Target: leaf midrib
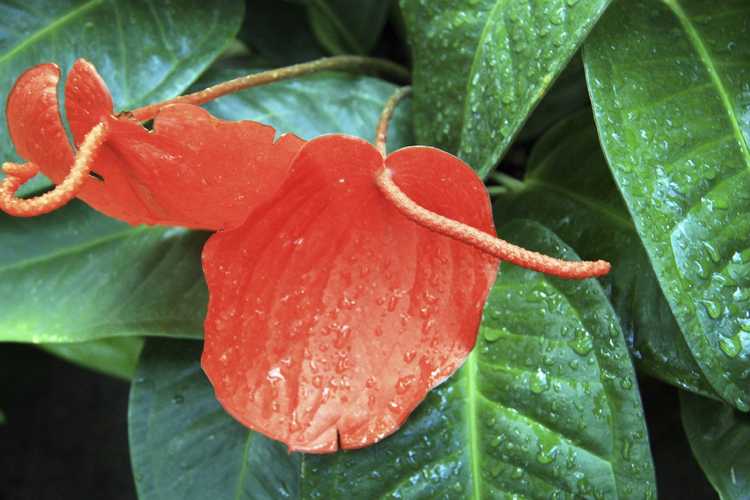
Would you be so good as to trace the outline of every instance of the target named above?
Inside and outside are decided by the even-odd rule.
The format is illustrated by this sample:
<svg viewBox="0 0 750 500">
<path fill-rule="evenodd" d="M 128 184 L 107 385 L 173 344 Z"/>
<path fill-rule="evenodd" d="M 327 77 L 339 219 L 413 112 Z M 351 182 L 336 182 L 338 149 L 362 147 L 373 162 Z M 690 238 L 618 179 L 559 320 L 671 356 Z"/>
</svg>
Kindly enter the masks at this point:
<svg viewBox="0 0 750 500">
<path fill-rule="evenodd" d="M 689 42 L 697 53 L 718 93 L 727 114 L 745 162 L 746 167 L 750 168 L 750 148 L 739 124 L 739 120 L 733 107 L 731 99 L 723 81 L 717 70 L 712 57 L 705 44 L 702 38 L 691 21 L 678 0 L 663 0 L 664 4 L 671 10 L 684 30 Z"/>
<path fill-rule="evenodd" d="M 615 223 L 632 233 L 636 233 L 636 228 L 632 221 L 626 218 L 602 204 L 588 197 L 538 178 L 530 178 L 523 182 L 529 187 L 526 189 L 537 187 L 544 191 L 551 191 L 566 197 L 579 203 L 609 218 Z"/>
<path fill-rule="evenodd" d="M 470 354 L 465 364 L 467 397 L 466 400 L 466 431 L 469 444 L 468 448 L 472 475 L 472 499 L 481 500 L 481 493 L 479 483 L 481 476 L 480 472 L 478 434 L 477 418 L 477 395 L 476 372 L 478 368 L 476 361 L 476 346 Z"/>
<path fill-rule="evenodd" d="M 61 26 L 73 20 L 83 13 L 93 8 L 102 4 L 104 0 L 90 0 L 90 1 L 75 8 L 64 14 L 27 37 L 20 43 L 7 52 L 7 53 L 0 57 L 0 65 L 4 64 L 39 39 Z"/>
<path fill-rule="evenodd" d="M 245 481 L 248 469 L 248 456 L 253 436 L 253 431 L 247 430 L 247 437 L 243 448 L 242 459 L 242 464 L 235 492 L 235 500 L 239 500 L 241 498 L 243 490 L 242 487 Z"/>
</svg>

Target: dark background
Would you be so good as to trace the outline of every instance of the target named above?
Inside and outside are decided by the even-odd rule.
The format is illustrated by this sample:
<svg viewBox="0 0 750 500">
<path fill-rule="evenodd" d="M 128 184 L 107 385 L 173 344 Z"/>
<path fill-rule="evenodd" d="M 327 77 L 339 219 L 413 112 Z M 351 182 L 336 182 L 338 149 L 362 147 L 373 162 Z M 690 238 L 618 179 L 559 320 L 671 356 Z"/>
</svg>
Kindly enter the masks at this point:
<svg viewBox="0 0 750 500">
<path fill-rule="evenodd" d="M 81 368 L 47 354 L 32 346 L 17 344 L 0 344 L 0 407 L 6 416 L 6 425 L 0 425 L 0 500 L 94 500 L 135 500 L 136 496 L 128 454 L 127 411 L 129 383 Z"/>
<path fill-rule="evenodd" d="M 0 426 L 0 500 L 59 500 L 76 499 L 134 500 L 136 496 L 128 454 L 127 423 L 128 383 L 72 365 L 28 345 L 14 344 L 0 344 L 0 408 L 5 412 L 7 423 Z M 718 498 L 693 458 L 683 432 L 678 410 L 679 406 L 676 390 L 649 379 L 640 380 L 656 467 L 660 499 L 714 499 Z"/>
</svg>

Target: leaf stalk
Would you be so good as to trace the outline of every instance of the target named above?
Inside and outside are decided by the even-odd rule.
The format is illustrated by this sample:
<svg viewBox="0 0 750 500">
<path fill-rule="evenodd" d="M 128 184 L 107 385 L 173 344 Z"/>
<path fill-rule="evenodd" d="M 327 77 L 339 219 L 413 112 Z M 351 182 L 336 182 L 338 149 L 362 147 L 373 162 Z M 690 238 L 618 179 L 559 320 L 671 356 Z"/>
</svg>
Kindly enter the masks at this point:
<svg viewBox="0 0 750 500">
<path fill-rule="evenodd" d="M 363 73 L 388 76 L 400 82 L 407 82 L 411 79 L 408 69 L 385 59 L 356 56 L 335 56 L 317 60 L 239 77 L 210 87 L 194 93 L 176 97 L 162 102 L 151 104 L 134 110 L 130 113 L 135 119 L 141 122 L 152 120 L 164 106 L 176 104 L 186 104 L 201 105 L 226 95 L 250 88 L 266 84 L 324 71 L 343 71 L 355 73 Z"/>
</svg>

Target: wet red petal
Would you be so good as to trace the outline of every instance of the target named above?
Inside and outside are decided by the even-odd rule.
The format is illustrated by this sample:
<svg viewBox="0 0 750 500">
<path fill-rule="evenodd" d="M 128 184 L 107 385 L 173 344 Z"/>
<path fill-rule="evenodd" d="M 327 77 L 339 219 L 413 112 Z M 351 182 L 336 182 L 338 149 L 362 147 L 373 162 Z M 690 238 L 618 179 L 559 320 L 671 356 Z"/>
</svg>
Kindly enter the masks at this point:
<svg viewBox="0 0 750 500">
<path fill-rule="evenodd" d="M 212 235 L 204 251 L 204 269 L 211 294 L 202 364 L 226 410 L 245 425 L 286 443 L 293 451 L 326 452 L 369 445 L 394 432 L 431 389 L 456 370 L 474 345 L 483 305 L 495 277 L 497 261 L 464 244 L 421 228 L 397 212 L 378 191 L 373 177 L 383 166 L 383 157 L 367 142 L 344 136 L 324 136 L 307 143 L 293 162 L 291 175 L 272 201 L 256 210 L 240 228 Z M 426 208 L 494 234 L 490 206 L 481 181 L 464 163 L 450 155 L 430 147 L 409 147 L 393 154 L 385 160 L 401 190 Z"/>
<path fill-rule="evenodd" d="M 270 127 L 253 121 L 225 121 L 217 119 L 201 108 L 193 105 L 174 105 L 166 108 L 155 118 L 152 133 L 127 117 L 108 116 L 111 135 L 93 168 L 104 178 L 104 185 L 122 201 L 117 208 L 130 210 L 138 206 L 141 222 L 175 225 L 207 229 L 233 227 L 242 223 L 249 212 L 272 196 L 287 176 L 289 164 L 305 141 L 291 135 L 285 135 L 274 143 L 275 131 Z M 111 112 L 109 93 L 92 65 L 80 60 L 72 70 L 66 90 L 66 110 L 76 142 L 82 141 L 85 134 L 106 114 Z"/>
<path fill-rule="evenodd" d="M 66 86 L 66 112 L 75 141 L 80 143 L 88 131 L 102 120 L 108 121 L 110 134 L 91 169 L 105 180 L 90 179 L 78 196 L 100 212 L 133 224 L 163 224 L 205 229 L 234 227 L 242 223 L 248 213 L 273 195 L 287 176 L 290 162 L 305 142 L 292 135 L 284 135 L 274 143 L 275 132 L 271 127 L 252 121 L 230 122 L 216 119 L 200 107 L 189 105 L 174 105 L 166 108 L 155 118 L 153 133 L 126 116 L 114 116 L 111 96 L 103 81 L 90 63 L 79 59 L 71 69 Z M 56 85 L 59 79 L 59 69 L 53 65 L 41 65 L 23 75 L 10 94 L 8 116 L 12 137 L 21 156 L 38 164 L 44 172 L 59 184 L 74 159 L 58 114 Z"/>
<path fill-rule="evenodd" d="M 60 70 L 55 64 L 42 64 L 29 69 L 20 76 L 9 93 L 6 108 L 6 114 L 9 132 L 19 156 L 38 165 L 56 184 L 63 180 L 73 162 L 73 153 L 59 114 L 57 95 L 57 86 L 60 76 Z"/>
</svg>

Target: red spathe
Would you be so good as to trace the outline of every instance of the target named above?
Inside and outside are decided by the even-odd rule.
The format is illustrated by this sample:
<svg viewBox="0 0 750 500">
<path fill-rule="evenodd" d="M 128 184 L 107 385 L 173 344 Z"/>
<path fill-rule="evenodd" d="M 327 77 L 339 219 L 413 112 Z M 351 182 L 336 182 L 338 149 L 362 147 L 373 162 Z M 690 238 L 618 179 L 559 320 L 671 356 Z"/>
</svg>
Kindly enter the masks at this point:
<svg viewBox="0 0 750 500">
<path fill-rule="evenodd" d="M 293 161 L 289 177 L 273 199 L 255 210 L 241 227 L 212 235 L 204 250 L 203 263 L 210 294 L 202 364 L 226 410 L 245 425 L 287 444 L 291 450 L 322 453 L 367 446 L 396 431 L 429 391 L 458 369 L 474 345 L 484 303 L 496 276 L 498 261 L 470 246 L 420 227 L 399 213 L 378 190 L 374 178 L 386 163 L 397 185 L 420 206 L 494 235 L 491 208 L 483 185 L 472 170 L 454 156 L 430 147 L 409 147 L 393 153 L 384 160 L 373 146 L 357 138 L 330 134 L 306 143 Z"/>
<path fill-rule="evenodd" d="M 70 71 L 65 90 L 66 115 L 76 144 L 97 124 L 103 121 L 108 124 L 109 134 L 91 169 L 103 179 L 89 178 L 78 196 L 94 208 L 112 217 L 134 224 L 161 224 L 213 230 L 238 226 L 254 208 L 271 198 L 287 177 L 290 162 L 305 142 L 293 135 L 284 135 L 276 142 L 274 128 L 252 121 L 225 121 L 217 119 L 198 106 L 183 104 L 165 106 L 155 118 L 152 132 L 127 115 L 115 115 L 111 96 L 105 84 L 91 64 L 79 59 Z M 10 135 L 21 157 L 38 165 L 57 185 L 64 179 L 73 163 L 73 153 L 59 115 L 57 93 L 60 71 L 55 64 L 43 64 L 30 69 L 20 76 L 9 95 L 6 111 Z"/>
</svg>

